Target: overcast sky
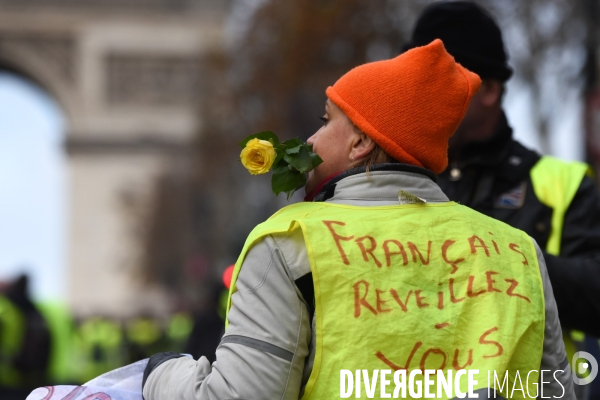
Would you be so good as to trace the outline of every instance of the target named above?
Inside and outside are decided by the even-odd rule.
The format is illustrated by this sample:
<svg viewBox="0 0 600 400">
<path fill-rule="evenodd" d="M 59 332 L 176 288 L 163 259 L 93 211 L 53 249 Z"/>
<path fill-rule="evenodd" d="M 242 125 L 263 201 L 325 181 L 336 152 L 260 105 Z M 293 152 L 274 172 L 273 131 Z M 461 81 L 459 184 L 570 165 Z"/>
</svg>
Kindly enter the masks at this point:
<svg viewBox="0 0 600 400">
<path fill-rule="evenodd" d="M 62 148 L 63 132 L 63 120 L 61 111 L 50 97 L 36 86 L 12 75 L 0 72 L 0 265 L 0 280 L 11 278 L 22 272 L 31 273 L 34 292 L 38 298 L 63 298 L 66 254 L 66 206 L 67 194 L 65 160 Z"/>
</svg>

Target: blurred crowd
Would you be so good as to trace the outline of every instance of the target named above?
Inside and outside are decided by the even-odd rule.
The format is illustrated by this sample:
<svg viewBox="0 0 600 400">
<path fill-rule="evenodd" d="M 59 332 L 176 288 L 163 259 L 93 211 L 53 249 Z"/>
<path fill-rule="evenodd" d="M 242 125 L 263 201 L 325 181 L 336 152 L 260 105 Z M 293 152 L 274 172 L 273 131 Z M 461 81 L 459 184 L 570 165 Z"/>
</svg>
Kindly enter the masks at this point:
<svg viewBox="0 0 600 400">
<path fill-rule="evenodd" d="M 174 351 L 191 354 L 195 357 L 205 356 L 213 362 L 215 350 L 222 334 L 227 291 L 223 288 L 216 289 L 214 299 L 208 311 L 193 314 L 185 311 L 175 312 L 167 318 L 159 318 L 148 315 L 141 315 L 125 320 L 118 320 L 110 317 L 96 316 L 80 319 L 72 316 L 65 305 L 54 302 L 36 302 L 30 297 L 28 289 L 29 276 L 23 275 L 13 281 L 0 283 L 0 398 L 4 400 L 24 399 L 32 389 L 43 386 L 65 384 L 75 385 L 84 383 L 106 372 L 151 356 L 157 352 Z"/>
</svg>

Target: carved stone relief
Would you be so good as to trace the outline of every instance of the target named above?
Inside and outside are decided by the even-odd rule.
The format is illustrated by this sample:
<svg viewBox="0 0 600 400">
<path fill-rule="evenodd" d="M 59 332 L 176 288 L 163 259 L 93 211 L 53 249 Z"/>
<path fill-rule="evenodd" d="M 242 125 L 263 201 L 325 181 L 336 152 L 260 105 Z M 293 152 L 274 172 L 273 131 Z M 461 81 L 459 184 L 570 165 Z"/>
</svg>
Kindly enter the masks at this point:
<svg viewBox="0 0 600 400">
<path fill-rule="evenodd" d="M 163 57 L 120 55 L 114 54 L 108 56 L 106 60 L 106 68 L 108 81 L 107 94 L 109 103 L 115 105 L 125 104 L 148 105 L 186 105 L 194 104 L 198 101 L 201 90 L 200 86 L 201 78 L 201 62 L 199 57 Z"/>
<path fill-rule="evenodd" d="M 74 83 L 75 77 L 75 42 L 72 37 L 65 35 L 60 35 L 28 33 L 5 33 L 0 31 L 0 55 L 4 52 L 17 51 L 21 53 L 25 53 L 32 58 L 34 58 L 47 67 L 53 69 L 59 77 L 70 83 Z"/>
</svg>

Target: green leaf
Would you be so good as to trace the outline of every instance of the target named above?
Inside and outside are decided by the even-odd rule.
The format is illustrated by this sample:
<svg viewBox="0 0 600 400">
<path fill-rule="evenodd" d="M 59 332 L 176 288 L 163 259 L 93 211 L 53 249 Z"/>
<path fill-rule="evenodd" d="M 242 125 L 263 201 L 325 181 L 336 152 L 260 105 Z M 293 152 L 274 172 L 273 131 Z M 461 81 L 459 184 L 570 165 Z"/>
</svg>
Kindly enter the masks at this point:
<svg viewBox="0 0 600 400">
<path fill-rule="evenodd" d="M 298 145 L 298 146 L 290 148 L 288 148 L 284 151 L 288 154 L 298 154 L 303 146 L 304 145 Z"/>
<path fill-rule="evenodd" d="M 273 168 L 276 168 L 285 155 L 286 154 L 285 149 L 285 147 L 281 144 L 275 146 L 276 156 L 276 157 L 273 163 Z"/>
<path fill-rule="evenodd" d="M 289 201 L 293 195 L 295 191 L 305 186 L 307 181 L 306 176 L 307 175 L 303 174 L 302 173 L 300 182 L 298 184 L 295 189 L 287 192 L 287 200 Z"/>
<path fill-rule="evenodd" d="M 298 146 L 305 145 L 305 142 L 298 138 L 293 138 L 283 142 L 282 145 L 284 145 L 286 149 L 289 149 L 294 148 Z"/>
<path fill-rule="evenodd" d="M 295 189 L 296 190 L 300 189 L 300 188 L 304 187 L 307 181 L 307 175 L 305 174 L 301 174 L 300 177 L 301 177 L 300 181 Z"/>
<path fill-rule="evenodd" d="M 284 156 L 284 160 L 288 157 L 291 157 L 290 165 L 297 170 L 302 173 L 308 172 L 313 169 L 313 160 L 308 150 L 304 147 L 302 147 L 297 155 L 288 155 Z"/>
<path fill-rule="evenodd" d="M 264 131 L 266 132 L 261 132 L 251 135 L 247 137 L 242 141 L 238 144 L 243 148 L 247 146 L 245 145 L 251 140 L 255 138 L 262 140 L 270 141 L 274 146 L 278 146 L 280 143 L 278 138 L 273 132 L 269 131 Z"/>
<path fill-rule="evenodd" d="M 316 153 L 312 153 L 311 151 L 310 155 L 312 163 L 312 167 L 313 169 L 323 162 L 323 161 Z"/>
<path fill-rule="evenodd" d="M 291 195 L 290 192 L 293 193 L 297 188 L 302 186 L 305 182 L 304 174 L 294 170 L 291 170 L 286 166 L 280 167 L 273 171 L 272 180 L 271 179 L 273 193 L 274 192 L 276 195 L 282 192 L 288 193 L 288 200 Z"/>
</svg>

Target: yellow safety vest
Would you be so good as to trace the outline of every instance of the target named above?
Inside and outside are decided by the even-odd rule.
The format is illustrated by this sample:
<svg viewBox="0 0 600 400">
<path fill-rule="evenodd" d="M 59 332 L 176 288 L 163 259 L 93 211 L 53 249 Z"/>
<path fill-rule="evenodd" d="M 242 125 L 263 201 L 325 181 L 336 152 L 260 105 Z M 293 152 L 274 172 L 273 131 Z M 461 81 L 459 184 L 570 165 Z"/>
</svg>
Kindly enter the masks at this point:
<svg viewBox="0 0 600 400">
<path fill-rule="evenodd" d="M 592 175 L 591 168 L 587 164 L 580 162 L 566 162 L 550 156 L 543 156 L 530 171 L 534 192 L 541 203 L 552 208 L 551 231 L 545 249 L 547 253 L 556 256 L 560 256 L 562 235 L 565 215 L 585 175 Z M 573 330 L 562 335 L 569 363 L 571 364 L 573 356 L 578 349 L 583 347 L 584 333 L 579 331 Z M 571 367 L 574 374 L 579 369 Z"/>
<path fill-rule="evenodd" d="M 192 332 L 194 323 L 192 316 L 186 312 L 179 312 L 172 316 L 168 324 L 166 332 L 166 336 L 168 340 L 168 347 L 170 351 L 183 352 Z"/>
<path fill-rule="evenodd" d="M 19 309 L 8 299 L 0 294 L 0 387 L 18 387 L 22 382 L 23 377 L 21 372 L 14 367 L 14 360 L 19 354 L 23 347 L 23 339 L 25 334 L 26 326 L 25 318 Z"/>
<path fill-rule="evenodd" d="M 73 382 L 78 373 L 70 362 L 74 355 L 73 341 L 74 339 L 74 322 L 67 307 L 63 303 L 47 301 L 35 304 L 41 314 L 46 322 L 50 330 L 51 342 L 48 372 L 48 377 L 51 383 L 69 383 Z"/>
<path fill-rule="evenodd" d="M 116 369 L 126 364 L 126 356 L 124 350 L 123 336 L 121 327 L 117 322 L 110 320 L 97 317 L 92 317 L 84 321 L 78 328 L 75 335 L 75 346 L 77 358 L 73 361 L 75 368 L 79 373 L 77 377 L 77 381 L 83 383 L 111 370 Z"/>
<path fill-rule="evenodd" d="M 236 292 L 236 282 L 246 253 L 252 245 L 266 235 L 302 229 L 315 285 L 316 351 L 312 373 L 305 388 L 304 399 L 323 399 L 340 398 L 340 370 L 368 370 L 369 376 L 376 370 L 392 370 L 437 369 L 444 370 L 479 369 L 477 388 L 488 387 L 488 371 L 494 371 L 501 380 L 507 371 L 509 386 L 499 391 L 505 398 L 527 396 L 519 391 L 510 393 L 518 371 L 524 390 L 535 393 L 538 376 L 534 372 L 526 384 L 525 378 L 531 370 L 539 370 L 543 349 L 545 310 L 543 289 L 535 248 L 530 238 L 523 232 L 452 202 L 432 204 L 412 204 L 393 206 L 360 207 L 327 203 L 301 203 L 288 206 L 254 229 L 247 240 L 233 274 L 231 293 Z M 465 391 L 466 381 L 460 387 Z"/>
<path fill-rule="evenodd" d="M 9 300 L 5 297 L 0 295 L 0 386 L 9 387 L 18 387 L 27 384 L 27 371 L 19 371 L 14 365 L 14 360 L 28 343 L 24 343 L 27 322 L 22 312 Z M 71 350 L 72 332 L 72 321 L 66 308 L 58 303 L 43 302 L 34 304 L 48 325 L 51 341 L 48 368 L 44 379 L 51 384 L 72 382 L 72 371 L 70 370 L 69 359 L 72 354 Z"/>
<path fill-rule="evenodd" d="M 550 156 L 544 156 L 535 165 L 530 172 L 533 188 L 537 198 L 545 205 L 552 208 L 553 212 L 551 222 L 552 226 L 550 235 L 545 249 L 549 254 L 559 256 L 565 215 L 580 185 L 582 180 L 586 174 L 591 174 L 590 168 L 587 164 L 579 162 L 566 162 Z"/>
</svg>

